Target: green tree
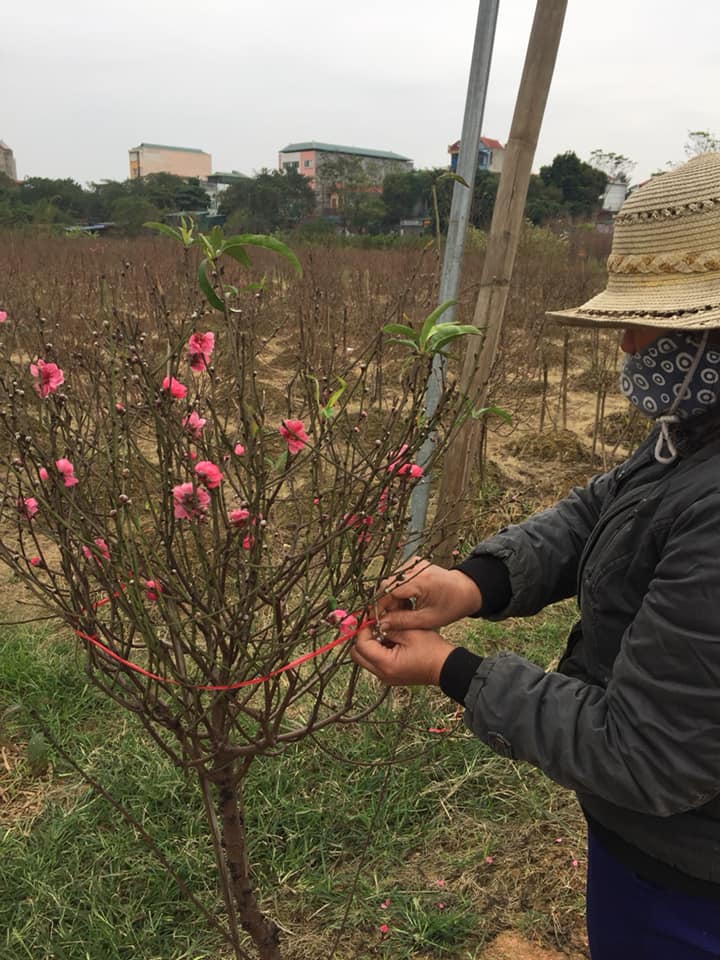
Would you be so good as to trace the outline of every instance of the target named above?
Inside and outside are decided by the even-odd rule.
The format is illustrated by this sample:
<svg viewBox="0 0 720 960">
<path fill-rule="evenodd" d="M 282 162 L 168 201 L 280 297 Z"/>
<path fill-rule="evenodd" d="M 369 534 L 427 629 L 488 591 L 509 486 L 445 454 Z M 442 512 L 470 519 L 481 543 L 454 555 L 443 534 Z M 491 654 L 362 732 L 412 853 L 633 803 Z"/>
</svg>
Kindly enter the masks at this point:
<svg viewBox="0 0 720 960">
<path fill-rule="evenodd" d="M 254 177 L 244 179 L 229 187 L 222 197 L 220 212 L 226 216 L 233 230 L 264 233 L 294 228 L 313 212 L 315 207 L 315 194 L 307 179 L 296 171 L 263 170 Z"/>
<path fill-rule="evenodd" d="M 143 225 L 149 221 L 157 221 L 162 219 L 162 211 L 147 199 L 139 196 L 123 196 L 116 200 L 111 209 L 111 219 L 126 232 L 131 235 L 137 235 L 143 232 Z"/>
<path fill-rule="evenodd" d="M 574 152 L 568 151 L 555 157 L 550 165 L 540 167 L 540 177 L 546 186 L 554 186 L 560 190 L 562 197 L 562 205 L 565 212 L 572 217 L 589 216 L 598 209 L 608 178 L 606 173 L 579 159 Z"/>
</svg>

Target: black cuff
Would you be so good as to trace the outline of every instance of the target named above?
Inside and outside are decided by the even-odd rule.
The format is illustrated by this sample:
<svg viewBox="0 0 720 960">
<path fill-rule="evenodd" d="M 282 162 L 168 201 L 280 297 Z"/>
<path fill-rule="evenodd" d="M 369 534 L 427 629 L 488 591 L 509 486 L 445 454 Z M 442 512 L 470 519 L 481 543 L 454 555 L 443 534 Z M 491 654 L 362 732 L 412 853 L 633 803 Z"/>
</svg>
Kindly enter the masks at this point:
<svg viewBox="0 0 720 960">
<path fill-rule="evenodd" d="M 445 694 L 463 705 L 473 676 L 484 659 L 463 647 L 457 647 L 447 657 L 442 667 L 439 679 L 440 687 Z"/>
<path fill-rule="evenodd" d="M 512 598 L 512 592 L 508 570 L 504 562 L 495 556 L 483 554 L 479 556 L 470 556 L 455 567 L 476 583 L 483 597 L 482 609 L 478 611 L 473 616 L 489 616 L 499 612 L 507 606 Z"/>
</svg>

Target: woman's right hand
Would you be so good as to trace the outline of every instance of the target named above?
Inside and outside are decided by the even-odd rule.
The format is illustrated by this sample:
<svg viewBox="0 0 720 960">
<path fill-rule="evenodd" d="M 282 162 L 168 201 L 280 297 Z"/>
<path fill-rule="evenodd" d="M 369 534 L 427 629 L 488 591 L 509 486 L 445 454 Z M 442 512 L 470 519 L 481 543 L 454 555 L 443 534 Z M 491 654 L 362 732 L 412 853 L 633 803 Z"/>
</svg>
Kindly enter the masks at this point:
<svg viewBox="0 0 720 960">
<path fill-rule="evenodd" d="M 442 568 L 418 557 L 409 559 L 398 571 L 382 582 L 377 603 L 377 613 L 383 633 L 417 629 L 432 630 L 477 613 L 482 605 L 482 594 L 473 580 L 461 571 Z"/>
</svg>

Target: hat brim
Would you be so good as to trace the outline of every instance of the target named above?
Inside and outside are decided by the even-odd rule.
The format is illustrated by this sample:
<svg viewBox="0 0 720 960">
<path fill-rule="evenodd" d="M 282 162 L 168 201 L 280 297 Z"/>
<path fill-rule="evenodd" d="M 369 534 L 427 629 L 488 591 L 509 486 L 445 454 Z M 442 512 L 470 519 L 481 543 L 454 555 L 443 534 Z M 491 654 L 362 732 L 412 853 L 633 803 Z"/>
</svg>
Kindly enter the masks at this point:
<svg viewBox="0 0 720 960">
<path fill-rule="evenodd" d="M 638 326 L 668 329 L 701 330 L 720 328 L 720 306 L 699 310 L 679 312 L 670 316 L 653 313 L 641 314 L 636 311 L 598 311 L 586 312 L 583 307 L 559 311 L 547 311 L 546 316 L 564 325 L 582 327 L 599 327 L 611 329 L 622 329 L 632 326 Z"/>
</svg>

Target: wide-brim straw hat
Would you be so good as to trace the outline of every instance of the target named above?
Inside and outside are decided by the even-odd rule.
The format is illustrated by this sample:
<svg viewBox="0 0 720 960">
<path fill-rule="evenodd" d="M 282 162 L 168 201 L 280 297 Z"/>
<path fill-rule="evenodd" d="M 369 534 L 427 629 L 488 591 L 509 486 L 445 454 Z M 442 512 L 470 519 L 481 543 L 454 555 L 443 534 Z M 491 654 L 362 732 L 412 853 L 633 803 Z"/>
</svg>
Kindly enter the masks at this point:
<svg viewBox="0 0 720 960">
<path fill-rule="evenodd" d="M 624 327 L 633 325 L 695 330 L 720 328 L 720 153 L 706 153 L 698 156 L 670 172 L 657 175 L 630 194 L 615 218 L 612 250 L 608 260 L 608 284 L 605 290 L 576 309 L 548 312 L 549 316 L 567 324 L 586 326 Z"/>
</svg>

